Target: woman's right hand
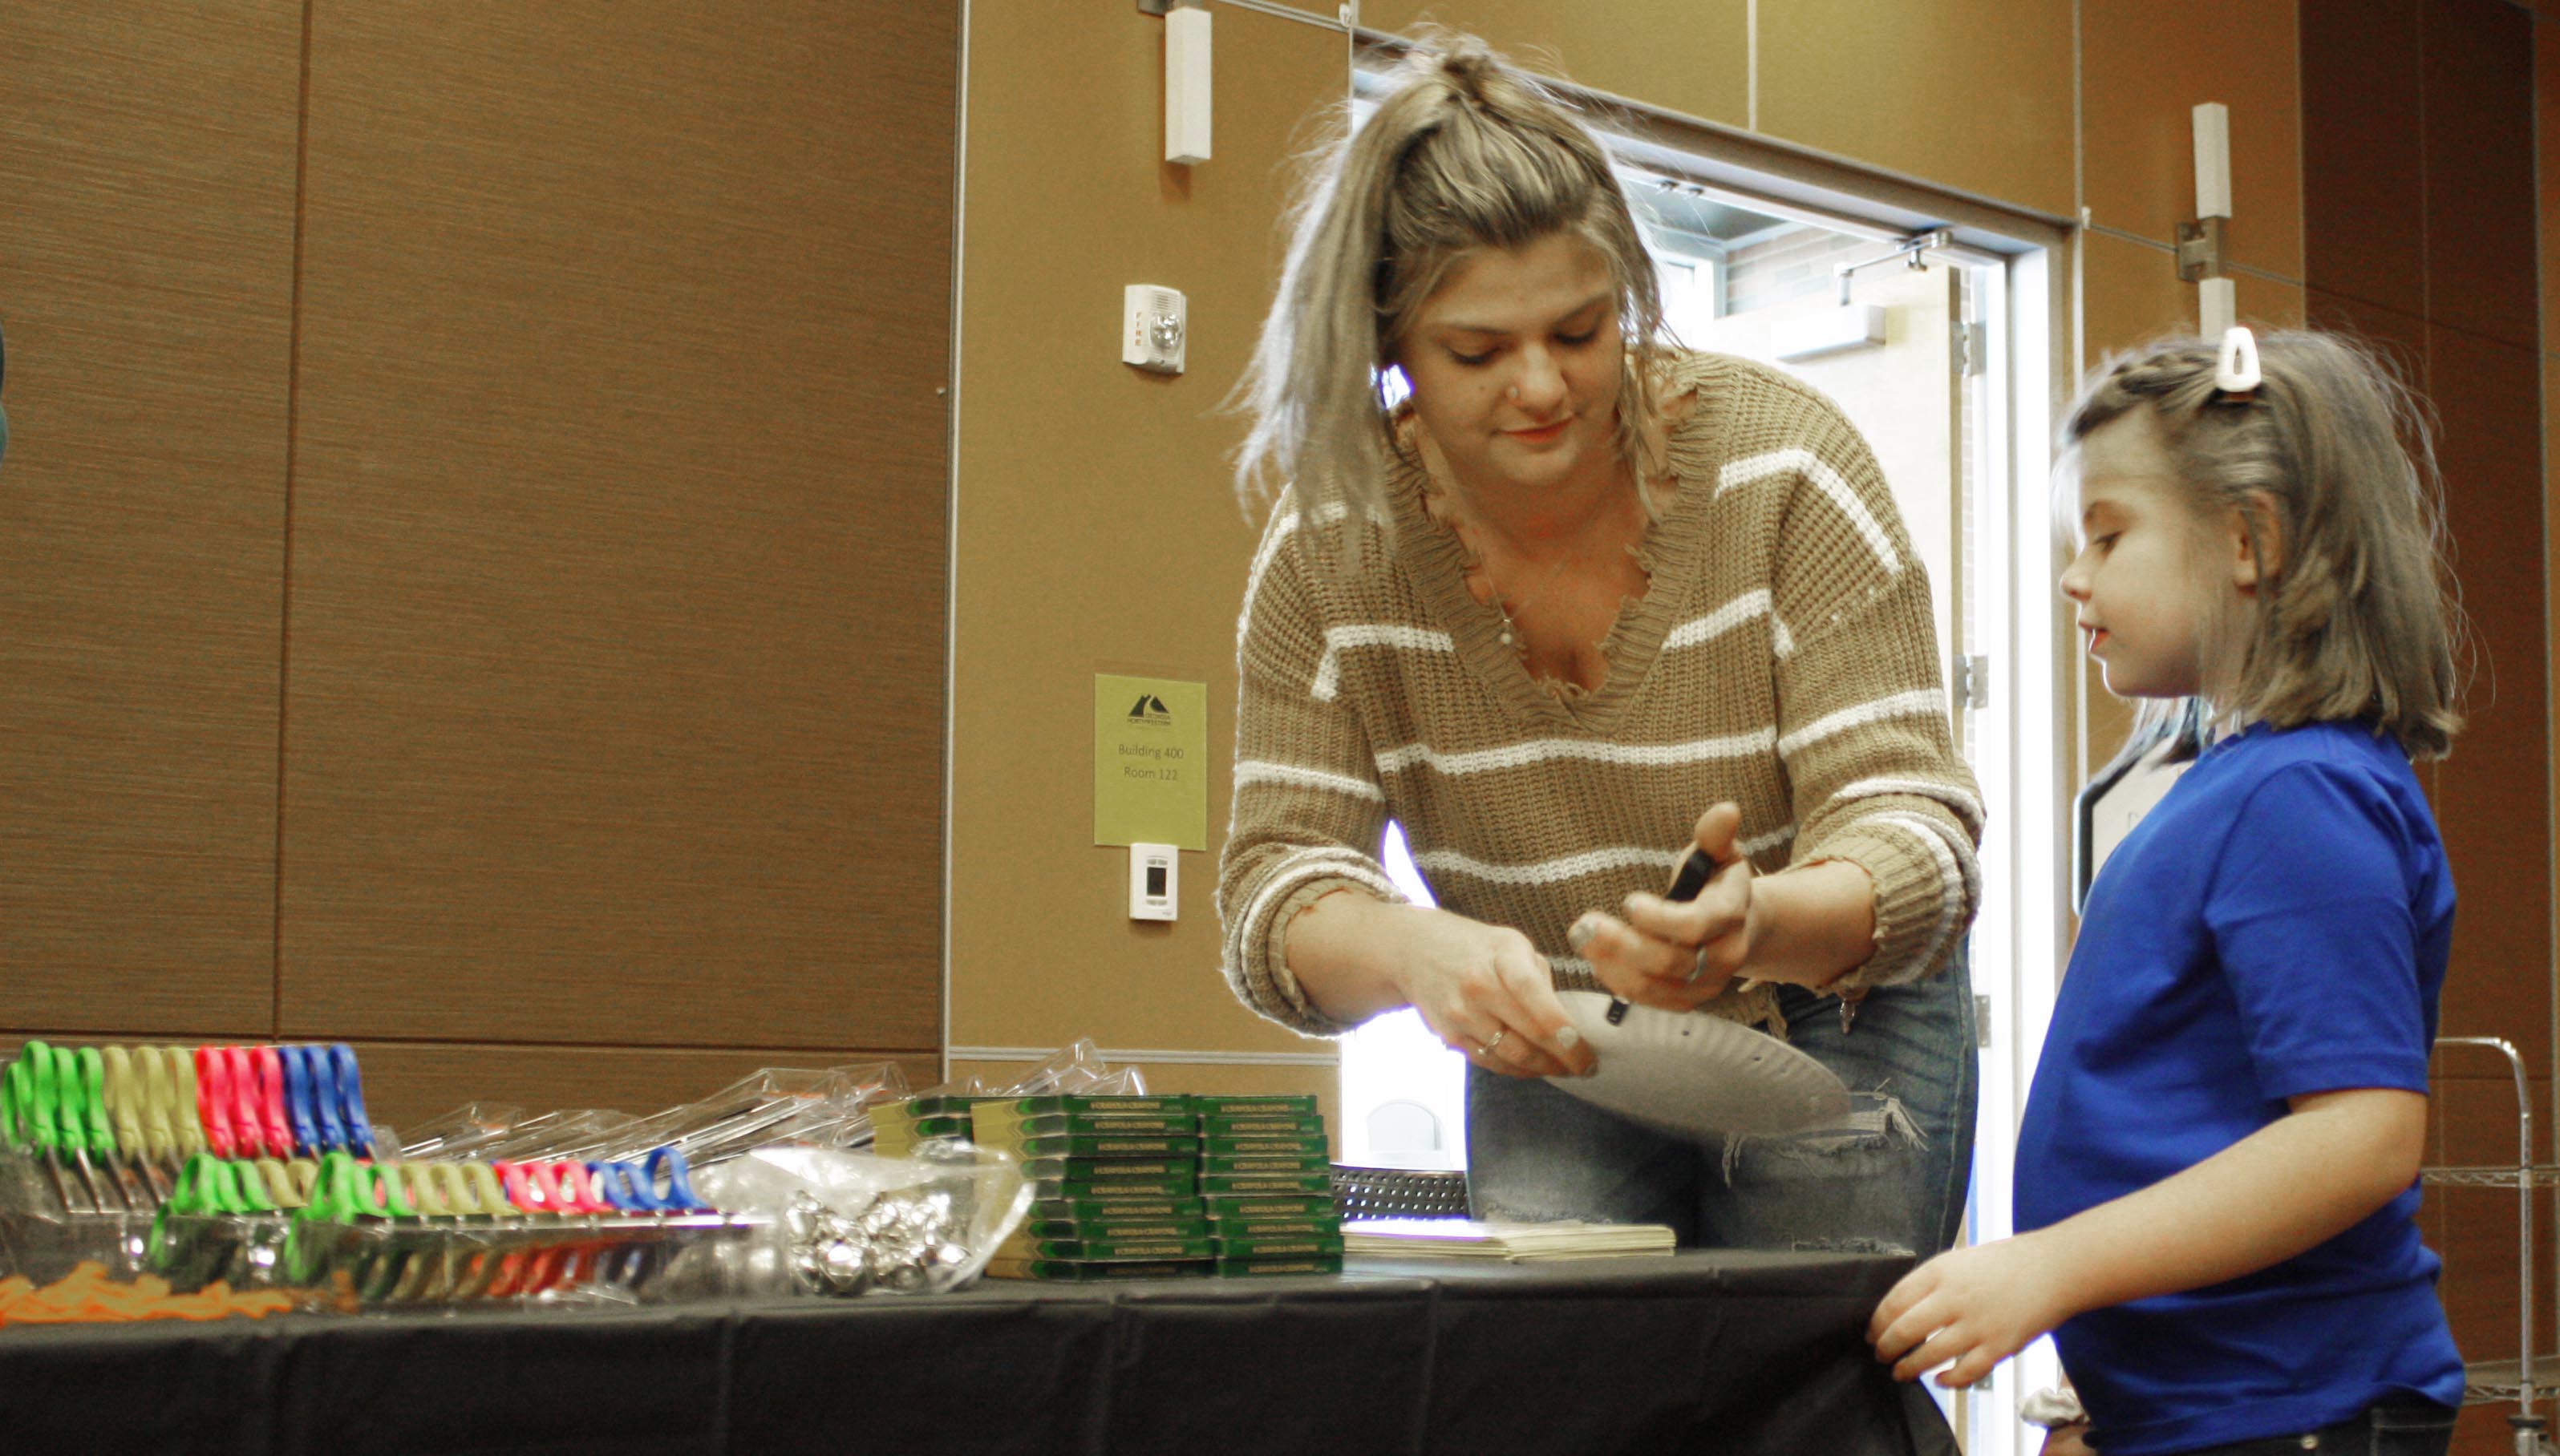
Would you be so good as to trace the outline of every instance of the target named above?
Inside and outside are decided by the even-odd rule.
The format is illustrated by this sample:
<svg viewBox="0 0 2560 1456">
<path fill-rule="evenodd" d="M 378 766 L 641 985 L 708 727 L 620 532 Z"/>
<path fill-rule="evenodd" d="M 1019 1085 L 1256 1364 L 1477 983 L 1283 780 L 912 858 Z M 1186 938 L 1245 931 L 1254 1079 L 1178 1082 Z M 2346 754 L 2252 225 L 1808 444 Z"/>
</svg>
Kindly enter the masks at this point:
<svg viewBox="0 0 2560 1456">
<path fill-rule="evenodd" d="M 1596 1054 L 1580 1040 L 1553 988 L 1551 967 L 1523 934 L 1437 909 L 1407 908 L 1406 937 L 1391 977 L 1403 1000 L 1412 1005 L 1436 1037 L 1486 1070 L 1522 1078 L 1586 1075 L 1596 1067 Z"/>
</svg>

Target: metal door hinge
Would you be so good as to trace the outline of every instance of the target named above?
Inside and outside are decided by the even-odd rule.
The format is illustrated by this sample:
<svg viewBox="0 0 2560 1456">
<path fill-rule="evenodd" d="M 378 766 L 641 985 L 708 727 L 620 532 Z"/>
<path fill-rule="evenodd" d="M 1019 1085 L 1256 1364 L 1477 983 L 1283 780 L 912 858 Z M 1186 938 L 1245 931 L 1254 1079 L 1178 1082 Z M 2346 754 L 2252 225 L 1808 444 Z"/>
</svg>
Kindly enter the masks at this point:
<svg viewBox="0 0 2560 1456">
<path fill-rule="evenodd" d="M 1988 365 L 1988 343 L 1987 324 L 1980 321 L 1956 323 L 1952 333 L 1953 365 L 1959 376 L 1977 376 L 1985 373 Z"/>
<path fill-rule="evenodd" d="M 1977 1050 L 1988 1050 L 1992 1045 L 1992 1001 L 1988 994 L 1977 993 L 1974 997 L 1977 1028 Z"/>
<path fill-rule="evenodd" d="M 1971 709 L 1989 708 L 1991 701 L 1991 661 L 1986 655 L 1961 655 L 1954 657 L 1951 690 L 1956 707 Z"/>
</svg>

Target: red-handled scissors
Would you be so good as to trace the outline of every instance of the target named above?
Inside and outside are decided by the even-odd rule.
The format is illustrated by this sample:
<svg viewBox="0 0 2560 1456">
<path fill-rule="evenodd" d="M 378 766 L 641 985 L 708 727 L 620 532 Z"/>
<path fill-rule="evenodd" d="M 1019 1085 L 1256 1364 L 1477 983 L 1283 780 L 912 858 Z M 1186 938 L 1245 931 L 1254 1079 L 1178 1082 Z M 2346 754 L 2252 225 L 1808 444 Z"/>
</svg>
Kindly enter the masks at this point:
<svg viewBox="0 0 2560 1456">
<path fill-rule="evenodd" d="M 293 1157 L 297 1150 L 292 1136 L 285 1092 L 282 1058 L 278 1047 L 269 1045 L 248 1049 L 255 1071 L 255 1088 L 261 1128 L 268 1155 L 281 1159 Z"/>
<path fill-rule="evenodd" d="M 256 1157 L 264 1148 L 263 1118 L 259 1102 L 258 1069 L 252 1049 L 243 1045 L 219 1049 L 225 1061 L 233 1102 L 229 1114 L 235 1143 L 240 1157 Z"/>
<path fill-rule="evenodd" d="M 232 1120 L 234 1101 L 229 1061 L 223 1047 L 199 1046 L 195 1050 L 197 1108 L 209 1148 L 217 1158 L 230 1159 L 237 1155 L 237 1145 Z"/>
<path fill-rule="evenodd" d="M 553 1214 L 565 1212 L 558 1180 L 558 1165 L 534 1162 L 498 1161 L 491 1165 L 499 1177 L 508 1199 L 519 1211 L 531 1214 Z"/>
</svg>

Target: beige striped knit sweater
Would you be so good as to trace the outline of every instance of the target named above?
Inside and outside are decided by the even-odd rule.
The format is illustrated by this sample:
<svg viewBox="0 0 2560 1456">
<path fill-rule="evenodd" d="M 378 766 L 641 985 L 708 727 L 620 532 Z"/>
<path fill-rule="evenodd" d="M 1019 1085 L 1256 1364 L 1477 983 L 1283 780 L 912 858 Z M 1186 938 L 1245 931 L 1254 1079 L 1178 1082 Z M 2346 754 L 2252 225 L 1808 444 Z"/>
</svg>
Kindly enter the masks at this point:
<svg viewBox="0 0 2560 1456">
<path fill-rule="evenodd" d="M 1569 700 L 1536 682 L 1504 635 L 1502 614 L 1468 590 L 1464 546 L 1425 512 L 1423 471 L 1405 466 L 1389 484 L 1393 530 L 1338 505 L 1274 514 L 1252 564 L 1239 625 L 1240 698 L 1231 822 L 1219 865 L 1226 977 L 1250 1008 L 1307 1033 L 1347 1031 L 1310 1004 L 1284 960 L 1288 924 L 1323 895 L 1346 889 L 1401 901 L 1378 861 L 1386 820 L 1396 819 L 1441 907 L 1524 933 L 1556 969 L 1559 985 L 1596 988 L 1563 935 L 1579 914 L 1664 885 L 1706 805 L 1738 801 L 1745 849 L 1761 872 L 1821 859 L 1856 862 L 1875 885 L 1876 950 L 1841 986 L 1880 986 L 1928 975 L 1949 963 L 1978 907 L 1981 807 L 1972 774 L 1953 752 L 1926 581 L 1866 444 L 1827 398 L 1778 371 L 1728 356 L 1691 355 L 1674 364 L 1674 392 L 1695 385 L 1695 403 L 1668 440 L 1679 493 L 1638 548 L 1652 586 L 1625 608 L 1608 642 L 1606 680 Z M 1779 1029 L 1774 993 L 1765 987 L 1720 997 L 1708 1010 Z M 1369 549 L 1359 571 L 1337 569 L 1354 531 Z"/>
</svg>

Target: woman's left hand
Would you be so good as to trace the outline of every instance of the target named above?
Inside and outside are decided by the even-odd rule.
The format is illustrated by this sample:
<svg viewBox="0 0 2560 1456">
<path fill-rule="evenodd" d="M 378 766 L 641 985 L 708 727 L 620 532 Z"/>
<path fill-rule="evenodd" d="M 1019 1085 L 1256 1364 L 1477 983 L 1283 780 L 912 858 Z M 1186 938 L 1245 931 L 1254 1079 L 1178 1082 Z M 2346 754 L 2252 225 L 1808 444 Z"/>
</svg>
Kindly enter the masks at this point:
<svg viewBox="0 0 2560 1456">
<path fill-rule="evenodd" d="M 1621 999 L 1682 1013 L 1715 998 L 1750 961 L 1762 926 L 1754 911 L 1751 866 L 1735 846 L 1741 817 L 1738 805 L 1726 802 L 1711 806 L 1695 824 L 1694 844 L 1719 867 L 1693 901 L 1678 902 L 1645 892 L 1629 896 L 1623 904 L 1624 920 L 1597 911 L 1586 914 L 1568 932 L 1568 941 L 1590 960 L 1596 978 Z"/>
</svg>

